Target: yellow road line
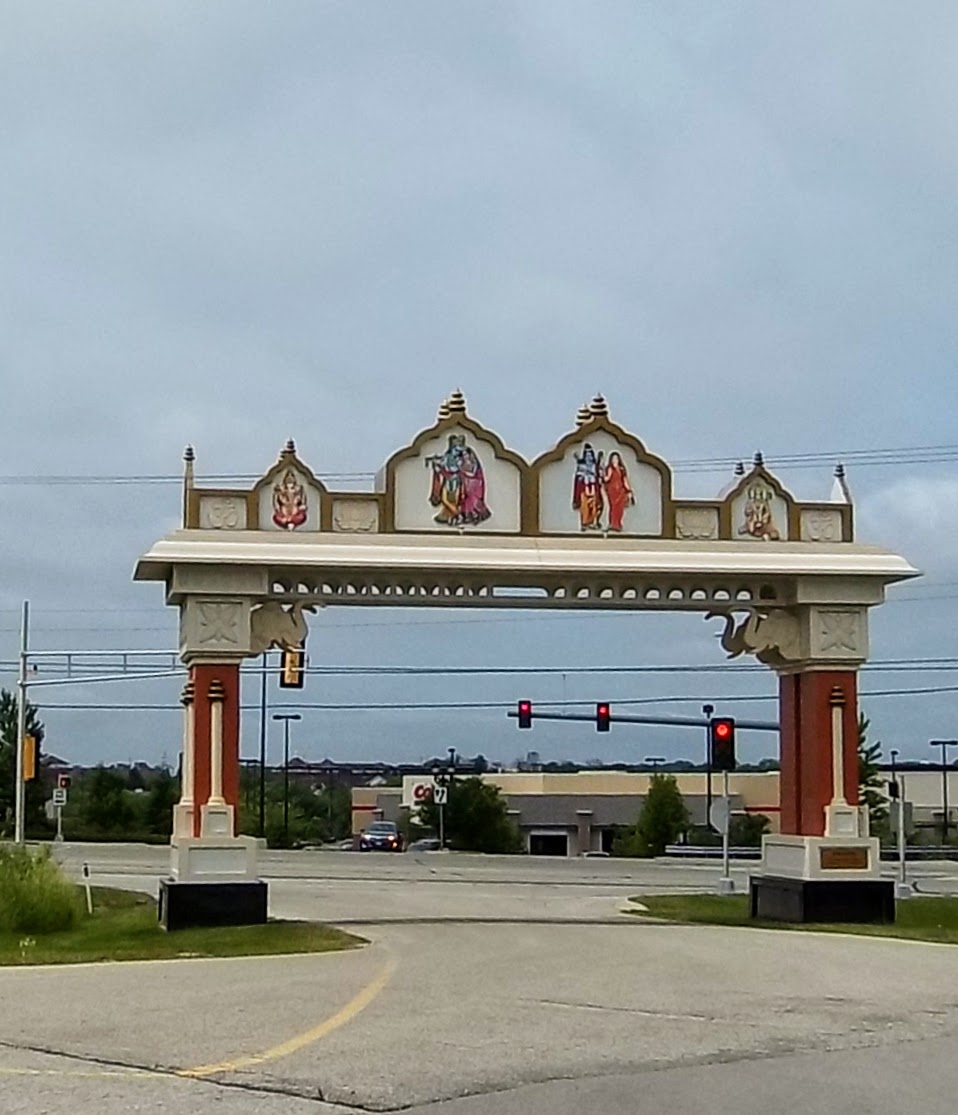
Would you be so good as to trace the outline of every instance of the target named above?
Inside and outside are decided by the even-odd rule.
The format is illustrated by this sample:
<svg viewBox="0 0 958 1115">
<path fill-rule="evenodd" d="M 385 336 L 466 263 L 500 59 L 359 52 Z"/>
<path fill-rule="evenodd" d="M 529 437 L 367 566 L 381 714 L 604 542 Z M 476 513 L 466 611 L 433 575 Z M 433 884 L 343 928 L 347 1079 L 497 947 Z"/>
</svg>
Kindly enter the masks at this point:
<svg viewBox="0 0 958 1115">
<path fill-rule="evenodd" d="M 314 1027 L 260 1053 L 181 1070 L 176 1075 L 191 1077 L 204 1077 L 220 1073 L 232 1072 L 280 1059 L 320 1040 L 352 1020 L 376 999 L 386 986 L 395 972 L 397 966 L 395 958 L 390 956 L 384 968 L 376 978 L 367 985 L 343 1007 L 333 1015 Z"/>
</svg>

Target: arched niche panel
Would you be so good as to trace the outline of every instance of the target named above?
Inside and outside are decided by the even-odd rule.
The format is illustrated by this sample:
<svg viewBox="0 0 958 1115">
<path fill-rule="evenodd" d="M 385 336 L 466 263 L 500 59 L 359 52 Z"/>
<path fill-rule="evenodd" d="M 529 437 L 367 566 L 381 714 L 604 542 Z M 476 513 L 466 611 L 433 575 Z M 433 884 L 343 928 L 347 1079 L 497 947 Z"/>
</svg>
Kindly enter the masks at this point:
<svg viewBox="0 0 958 1115">
<path fill-rule="evenodd" d="M 529 467 L 519 456 L 505 449 L 498 437 L 461 413 L 439 421 L 435 427 L 420 434 L 409 448 L 394 455 L 386 465 L 386 497 L 389 527 L 396 531 L 421 532 L 448 532 L 520 533 L 523 523 L 523 483 Z"/>
<path fill-rule="evenodd" d="M 538 530 L 544 534 L 611 534 L 658 537 L 669 532 L 671 512 L 670 472 L 664 462 L 648 453 L 637 439 L 605 421 L 598 420 L 563 439 L 556 448 L 533 465 L 536 477 L 538 504 Z"/>
<path fill-rule="evenodd" d="M 789 540 L 793 535 L 792 529 L 794 500 L 777 479 L 760 466 L 756 466 L 727 497 L 724 508 L 727 528 L 727 536 L 734 541 L 776 542 Z"/>
<path fill-rule="evenodd" d="M 318 531 L 322 529 L 322 506 L 325 488 L 308 467 L 300 461 L 293 450 L 287 448 L 276 463 L 253 488 L 253 500 L 258 529 L 285 533 Z"/>
</svg>

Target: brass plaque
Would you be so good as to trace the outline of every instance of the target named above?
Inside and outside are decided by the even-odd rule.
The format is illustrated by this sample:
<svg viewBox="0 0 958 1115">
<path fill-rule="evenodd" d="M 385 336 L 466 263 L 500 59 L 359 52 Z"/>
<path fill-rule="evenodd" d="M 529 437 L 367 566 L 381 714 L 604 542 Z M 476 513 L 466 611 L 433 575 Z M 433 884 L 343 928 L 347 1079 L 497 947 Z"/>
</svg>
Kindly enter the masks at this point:
<svg viewBox="0 0 958 1115">
<path fill-rule="evenodd" d="M 868 847 L 820 847 L 820 866 L 822 870 L 867 870 L 869 865 Z"/>
</svg>

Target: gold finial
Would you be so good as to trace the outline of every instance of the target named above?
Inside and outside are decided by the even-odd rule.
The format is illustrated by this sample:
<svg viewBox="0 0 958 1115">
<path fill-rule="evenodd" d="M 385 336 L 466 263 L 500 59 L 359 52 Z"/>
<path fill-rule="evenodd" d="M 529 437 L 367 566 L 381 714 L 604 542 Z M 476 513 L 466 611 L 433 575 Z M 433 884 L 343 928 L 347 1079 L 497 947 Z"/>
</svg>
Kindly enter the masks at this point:
<svg viewBox="0 0 958 1115">
<path fill-rule="evenodd" d="M 609 412 L 609 408 L 607 402 L 601 393 L 597 393 L 589 406 L 591 416 L 608 416 Z"/>
<path fill-rule="evenodd" d="M 740 461 L 735 465 L 734 474 L 737 478 L 745 475 L 745 469 L 744 462 Z"/>
<path fill-rule="evenodd" d="M 585 404 L 579 408 L 576 417 L 576 427 L 580 428 L 589 423 L 593 416 L 591 411 L 589 405 Z"/>
<path fill-rule="evenodd" d="M 753 463 L 754 467 L 758 468 L 760 467 L 764 467 L 764 459 L 763 455 L 761 451 L 757 451 L 754 456 Z"/>
<path fill-rule="evenodd" d="M 440 421 L 444 420 L 450 417 L 451 413 L 448 400 L 444 400 L 438 409 L 437 418 Z"/>
<path fill-rule="evenodd" d="M 458 413 L 465 414 L 467 409 L 465 398 L 461 390 L 457 389 L 451 395 L 446 404 L 450 413 Z"/>
<path fill-rule="evenodd" d="M 293 438 L 289 438 L 286 442 L 285 447 L 283 451 L 283 455 L 295 455 L 296 451 L 296 446 Z"/>
</svg>

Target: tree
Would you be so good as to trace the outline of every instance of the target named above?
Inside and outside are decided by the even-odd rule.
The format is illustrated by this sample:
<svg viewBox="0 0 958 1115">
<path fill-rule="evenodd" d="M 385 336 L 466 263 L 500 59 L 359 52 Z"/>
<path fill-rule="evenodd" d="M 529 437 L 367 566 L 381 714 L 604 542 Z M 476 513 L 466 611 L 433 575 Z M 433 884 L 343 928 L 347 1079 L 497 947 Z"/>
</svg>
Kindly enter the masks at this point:
<svg viewBox="0 0 958 1115">
<path fill-rule="evenodd" d="M 858 721 L 858 775 L 860 800 L 868 809 L 870 831 L 877 836 L 887 830 L 888 820 L 887 798 L 883 792 L 883 782 L 878 766 L 882 748 L 881 741 L 869 745 L 866 737 L 871 723 L 860 711 Z"/>
<path fill-rule="evenodd" d="M 741 847 L 752 847 L 761 846 L 762 838 L 770 830 L 770 820 L 765 814 L 736 814 L 730 818 L 729 833 L 729 841 L 732 846 Z"/>
<path fill-rule="evenodd" d="M 151 780 L 146 798 L 145 821 L 150 833 L 162 836 L 170 836 L 172 829 L 173 809 L 179 799 L 179 783 L 166 769 L 161 769 Z"/>
<path fill-rule="evenodd" d="M 444 832 L 448 844 L 454 849 L 488 853 L 516 853 L 522 851 L 522 838 L 517 826 L 509 817 L 507 803 L 497 786 L 483 782 L 479 777 L 453 778 L 449 783 L 447 802 L 444 808 Z M 439 831 L 439 807 L 430 801 L 421 806 L 420 823 L 423 827 Z"/>
<path fill-rule="evenodd" d="M 656 856 L 664 854 L 666 846 L 676 841 L 681 833 L 687 830 L 689 823 L 688 812 L 674 776 L 662 774 L 653 774 L 644 806 L 636 824 L 618 837 L 613 845 L 613 854 L 624 856 Z"/>
<path fill-rule="evenodd" d="M 80 815 L 82 823 L 95 833 L 113 833 L 130 828 L 133 820 L 133 810 L 127 797 L 126 778 L 117 772 L 100 765 L 83 778 Z"/>
<path fill-rule="evenodd" d="M 14 827 L 18 722 L 18 701 L 15 694 L 3 688 L 0 692 L 0 835 L 11 835 Z M 25 799 L 25 829 L 43 828 L 43 811 L 44 791 L 39 778 L 27 784 Z M 45 733 L 44 726 L 39 719 L 37 708 L 28 701 L 26 705 L 26 733 L 33 736 L 40 749 Z"/>
</svg>

